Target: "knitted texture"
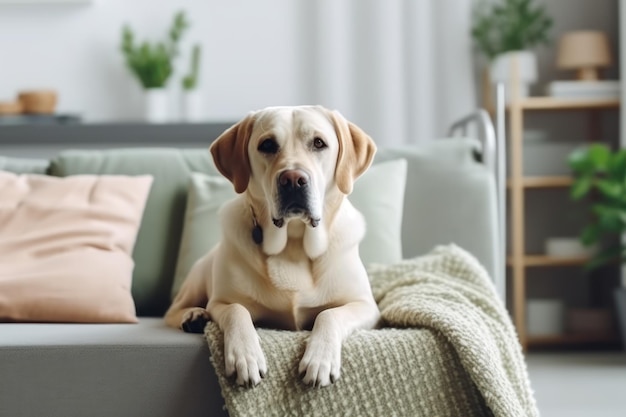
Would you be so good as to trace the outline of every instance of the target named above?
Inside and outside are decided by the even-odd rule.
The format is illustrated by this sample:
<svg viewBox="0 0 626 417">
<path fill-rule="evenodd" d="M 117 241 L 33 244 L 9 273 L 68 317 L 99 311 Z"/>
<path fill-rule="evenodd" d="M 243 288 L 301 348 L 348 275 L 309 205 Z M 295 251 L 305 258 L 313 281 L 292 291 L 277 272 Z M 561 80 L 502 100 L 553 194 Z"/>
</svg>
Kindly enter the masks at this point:
<svg viewBox="0 0 626 417">
<path fill-rule="evenodd" d="M 309 332 L 257 329 L 269 369 L 268 376 L 255 388 L 240 388 L 224 372 L 223 335 L 215 323 L 208 323 L 205 332 L 228 412 L 232 416 L 451 416 L 517 416 L 532 417 L 538 415 L 521 350 L 512 323 L 485 270 L 472 255 L 454 245 L 436 247 L 430 254 L 389 266 L 371 266 L 368 271 L 374 295 L 381 311 L 382 325 L 381 329 L 356 331 L 343 343 L 341 378 L 331 386 L 317 389 L 303 385 L 298 374 L 298 365 L 303 354 Z"/>
</svg>

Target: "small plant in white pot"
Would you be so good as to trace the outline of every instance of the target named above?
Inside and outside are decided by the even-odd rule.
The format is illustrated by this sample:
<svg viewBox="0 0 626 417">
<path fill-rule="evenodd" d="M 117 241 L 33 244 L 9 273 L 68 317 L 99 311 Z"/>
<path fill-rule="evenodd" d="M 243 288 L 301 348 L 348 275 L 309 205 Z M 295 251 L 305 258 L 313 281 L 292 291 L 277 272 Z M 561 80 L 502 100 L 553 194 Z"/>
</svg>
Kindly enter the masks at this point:
<svg viewBox="0 0 626 417">
<path fill-rule="evenodd" d="M 608 246 L 603 247 L 589 263 L 587 267 L 592 268 L 611 263 L 622 264 L 622 286 L 615 291 L 615 298 L 624 346 L 626 349 L 626 168 L 626 148 L 613 151 L 605 144 L 594 144 L 575 151 L 569 157 L 568 161 L 573 173 L 574 179 L 571 189 L 571 197 L 575 200 L 580 200 L 591 195 L 592 199 L 590 220 L 581 233 L 580 238 L 582 243 L 587 246 L 601 243 L 610 242 Z"/>
<path fill-rule="evenodd" d="M 148 122 L 164 122 L 168 121 L 169 108 L 168 95 L 165 87 L 173 72 L 173 62 L 178 53 L 178 45 L 183 34 L 189 26 L 183 11 L 175 15 L 166 40 L 154 44 L 146 41 L 136 44 L 133 30 L 127 25 L 123 26 L 121 48 L 128 67 L 140 82 L 145 92 L 145 114 Z"/>
<path fill-rule="evenodd" d="M 549 44 L 549 32 L 553 24 L 552 18 L 547 14 L 545 7 L 533 5 L 534 0 L 481 0 L 476 7 L 471 34 L 478 49 L 490 62 L 489 70 L 491 82 L 504 82 L 508 88 L 511 78 L 512 61 L 517 61 L 520 97 L 529 96 L 529 85 L 537 81 L 537 62 L 536 55 L 531 49 L 539 45 Z"/>
<path fill-rule="evenodd" d="M 198 88 L 199 71 L 201 55 L 201 45 L 195 44 L 192 50 L 189 74 L 182 79 L 182 86 L 183 90 L 182 101 L 182 117 L 184 121 L 191 122 L 197 122 L 202 121 L 204 117 L 203 110 L 203 103 L 202 96 Z"/>
</svg>

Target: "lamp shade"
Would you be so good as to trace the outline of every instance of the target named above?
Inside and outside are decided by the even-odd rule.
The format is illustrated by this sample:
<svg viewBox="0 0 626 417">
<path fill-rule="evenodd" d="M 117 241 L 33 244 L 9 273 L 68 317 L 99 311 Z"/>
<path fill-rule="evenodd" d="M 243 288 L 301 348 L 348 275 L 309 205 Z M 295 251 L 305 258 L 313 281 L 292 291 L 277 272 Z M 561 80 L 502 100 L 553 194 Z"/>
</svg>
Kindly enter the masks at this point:
<svg viewBox="0 0 626 417">
<path fill-rule="evenodd" d="M 557 62 L 557 67 L 561 69 L 574 69 L 579 70 L 579 78 L 590 79 L 598 78 L 595 72 L 597 68 L 608 67 L 612 62 L 609 45 L 608 37 L 604 32 L 598 31 L 576 31 L 566 33 L 560 38 Z"/>
</svg>

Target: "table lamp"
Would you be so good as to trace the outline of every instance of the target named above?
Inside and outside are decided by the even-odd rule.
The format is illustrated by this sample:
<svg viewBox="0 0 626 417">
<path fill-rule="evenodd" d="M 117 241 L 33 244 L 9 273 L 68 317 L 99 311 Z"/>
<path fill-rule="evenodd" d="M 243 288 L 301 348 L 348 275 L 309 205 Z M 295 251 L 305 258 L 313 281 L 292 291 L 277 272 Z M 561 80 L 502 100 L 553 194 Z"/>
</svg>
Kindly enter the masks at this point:
<svg viewBox="0 0 626 417">
<path fill-rule="evenodd" d="M 560 39 L 558 52 L 557 63 L 557 68 L 568 70 L 572 69 L 577 70 L 577 79 L 583 81 L 594 81 L 599 79 L 598 70 L 600 68 L 608 67 L 612 62 L 610 51 L 608 37 L 604 32 L 586 30 L 584 31 L 576 31 L 565 33 Z"/>
</svg>

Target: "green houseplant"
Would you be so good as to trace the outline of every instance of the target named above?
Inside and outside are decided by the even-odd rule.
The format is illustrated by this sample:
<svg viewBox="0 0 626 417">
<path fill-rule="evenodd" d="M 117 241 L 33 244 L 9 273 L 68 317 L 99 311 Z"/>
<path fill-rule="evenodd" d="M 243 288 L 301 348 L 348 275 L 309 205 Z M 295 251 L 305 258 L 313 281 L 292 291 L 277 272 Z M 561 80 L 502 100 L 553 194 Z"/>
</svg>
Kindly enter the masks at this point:
<svg viewBox="0 0 626 417">
<path fill-rule="evenodd" d="M 553 24 L 552 18 L 547 14 L 545 7 L 533 5 L 534 0 L 505 0 L 493 2 L 480 1 L 475 10 L 474 22 L 471 31 L 472 36 L 479 50 L 490 60 L 494 59 L 497 55 L 507 52 L 529 49 L 539 45 L 549 43 L 549 32 Z"/>
<path fill-rule="evenodd" d="M 196 89 L 197 87 L 199 75 L 199 69 L 201 54 L 201 48 L 199 44 L 195 44 L 193 48 L 191 58 L 189 74 L 185 76 L 182 81 L 182 86 L 185 91 L 190 91 Z"/>
<path fill-rule="evenodd" d="M 128 67 L 140 82 L 145 91 L 146 107 L 146 117 L 149 122 L 162 122 L 167 121 L 168 107 L 167 95 L 165 87 L 173 72 L 173 62 L 178 53 L 179 43 L 184 33 L 188 29 L 189 24 L 183 11 L 179 11 L 175 15 L 165 40 L 154 43 L 144 41 L 140 43 L 136 41 L 134 32 L 128 25 L 124 25 L 122 29 L 121 49 Z"/>
<path fill-rule="evenodd" d="M 530 50 L 536 46 L 550 43 L 549 34 L 553 21 L 543 6 L 534 5 L 534 0 L 481 0 L 475 7 L 471 34 L 476 48 L 489 60 L 489 73 L 487 77 L 492 82 L 510 83 L 510 74 L 511 60 L 516 59 L 519 71 L 520 91 L 521 96 L 527 96 L 529 92 L 529 85 L 537 81 L 537 60 L 535 54 Z"/>
<path fill-rule="evenodd" d="M 596 256 L 590 266 L 599 266 L 609 262 L 618 261 L 622 262 L 626 261 L 626 245 L 618 238 L 626 232 L 626 149 L 612 151 L 606 144 L 595 144 L 575 151 L 569 157 L 568 163 L 574 174 L 574 179 L 570 192 L 572 199 L 579 201 L 593 193 L 593 200 L 591 206 L 590 221 L 583 230 L 580 237 L 583 244 L 587 246 L 599 243 L 609 237 L 613 237 L 614 243 L 602 249 Z"/>
<path fill-rule="evenodd" d="M 612 150 L 605 144 L 594 144 L 587 147 L 576 150 L 568 158 L 569 165 L 573 172 L 574 180 L 570 191 L 572 199 L 581 200 L 587 197 L 591 197 L 591 205 L 589 222 L 582 231 L 580 237 L 583 244 L 588 246 L 609 241 L 588 264 L 589 269 L 610 263 L 626 264 L 626 149 Z M 615 291 L 615 298 L 624 346 L 626 348 L 626 278 L 622 277 L 622 287 Z"/>
<path fill-rule="evenodd" d="M 188 29 L 189 25 L 184 12 L 180 11 L 175 15 L 166 40 L 154 44 L 144 40 L 141 44 L 136 43 L 134 31 L 128 25 L 124 25 L 122 29 L 122 36 L 121 49 L 125 58 L 127 66 L 138 79 L 145 89 L 154 88 L 163 88 L 173 72 L 173 61 L 178 53 L 178 45 L 183 34 Z"/>
<path fill-rule="evenodd" d="M 199 72 L 201 56 L 201 48 L 199 44 L 197 44 L 193 47 L 190 59 L 190 66 L 188 74 L 182 79 L 182 87 L 183 91 L 182 102 L 182 119 L 189 122 L 197 122 L 203 120 L 203 107 L 202 96 L 198 88 Z"/>
</svg>

